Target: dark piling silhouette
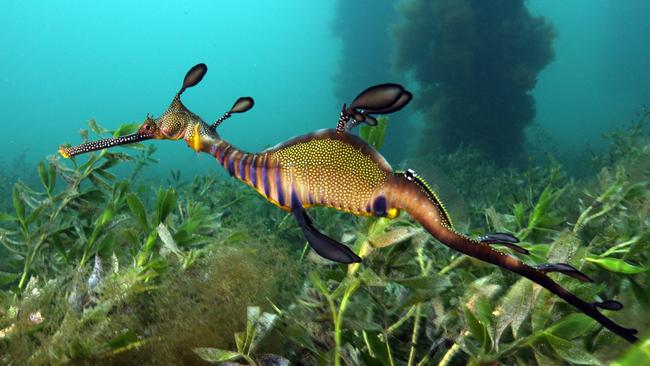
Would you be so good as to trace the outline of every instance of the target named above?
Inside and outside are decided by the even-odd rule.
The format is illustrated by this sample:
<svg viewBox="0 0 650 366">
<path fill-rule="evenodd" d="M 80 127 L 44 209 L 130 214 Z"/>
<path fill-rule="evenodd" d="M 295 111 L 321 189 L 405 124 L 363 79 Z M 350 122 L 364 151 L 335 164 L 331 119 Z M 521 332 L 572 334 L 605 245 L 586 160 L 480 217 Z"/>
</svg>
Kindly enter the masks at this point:
<svg viewBox="0 0 650 366">
<path fill-rule="evenodd" d="M 522 0 L 500 0 L 487 2 L 479 0 L 413 0 L 404 4 L 400 10 L 404 18 L 393 30 L 395 45 L 395 67 L 402 72 L 409 72 L 420 84 L 419 97 L 414 100 L 415 107 L 424 114 L 426 123 L 419 141 L 419 150 L 423 153 L 431 152 L 434 140 L 447 151 L 453 151 L 462 144 L 475 146 L 497 161 L 503 162 L 515 160 L 522 152 L 525 127 L 533 121 L 535 114 L 535 103 L 529 92 L 534 88 L 539 73 L 553 58 L 552 42 L 555 36 L 554 30 L 544 18 L 531 16 Z"/>
</svg>

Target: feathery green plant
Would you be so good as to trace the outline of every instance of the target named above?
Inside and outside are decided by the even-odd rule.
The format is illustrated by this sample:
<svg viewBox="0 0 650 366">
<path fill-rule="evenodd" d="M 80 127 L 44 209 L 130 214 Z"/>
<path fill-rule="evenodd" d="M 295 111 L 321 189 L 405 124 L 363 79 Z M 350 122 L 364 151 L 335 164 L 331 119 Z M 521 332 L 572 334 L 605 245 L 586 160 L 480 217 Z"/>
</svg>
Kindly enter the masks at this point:
<svg viewBox="0 0 650 366">
<path fill-rule="evenodd" d="M 535 284 L 437 245 L 430 235 L 405 215 L 395 219 L 351 218 L 331 210 L 315 209 L 312 216 L 327 233 L 348 244 L 364 259 L 362 264 L 344 266 L 306 257 L 309 268 L 302 277 L 288 264 L 296 261 L 305 241 L 289 216 L 231 180 L 208 174 L 183 183 L 177 171 L 156 193 L 137 183 L 138 172 L 153 160 L 154 149 L 137 146 L 137 156 L 102 151 L 66 167 L 55 157 L 36 166 L 40 189 L 19 181 L 11 190 L 11 210 L 0 215 L 0 363 L 135 363 L 155 356 L 159 360 L 171 357 L 179 363 L 232 359 L 265 365 L 265 351 L 281 355 L 276 360 L 312 365 L 366 365 L 537 364 L 642 364 L 647 361 L 648 335 L 622 355 L 628 345 Z M 616 298 L 626 305 L 625 311 L 607 314 L 623 324 L 634 324 L 642 333 L 650 328 L 650 321 L 637 315 L 650 311 L 650 186 L 650 140 L 642 127 L 612 134 L 614 148 L 600 159 L 601 172 L 591 180 L 571 181 L 557 164 L 504 170 L 482 164 L 469 148 L 436 159 L 468 199 L 474 236 L 499 230 L 517 234 L 532 254 L 524 259 L 531 263 L 566 262 L 591 275 L 597 283 L 577 283 L 570 278 L 555 277 L 563 285 L 585 299 Z M 382 118 L 377 128 L 362 126 L 361 136 L 380 148 L 387 123 Z M 121 180 L 111 171 L 124 162 L 135 165 L 134 179 Z M 110 133 L 91 121 L 88 127 L 97 134 L 127 133 L 132 126 Z M 250 305 L 263 303 L 267 297 L 277 315 L 268 314 Z M 289 254 L 277 250 L 276 246 L 292 249 Z M 248 321 L 240 316 L 250 308 Z M 247 331 L 230 336 L 245 325 Z"/>
</svg>

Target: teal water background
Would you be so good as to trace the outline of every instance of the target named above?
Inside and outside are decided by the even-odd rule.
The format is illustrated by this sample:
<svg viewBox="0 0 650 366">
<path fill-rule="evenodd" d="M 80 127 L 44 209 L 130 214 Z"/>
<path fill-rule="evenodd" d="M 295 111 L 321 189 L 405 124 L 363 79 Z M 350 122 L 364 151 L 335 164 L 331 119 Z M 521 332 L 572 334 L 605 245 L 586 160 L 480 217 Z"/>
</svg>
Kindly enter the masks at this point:
<svg viewBox="0 0 650 366">
<path fill-rule="evenodd" d="M 532 93 L 537 103 L 537 121 L 560 150 L 570 153 L 585 146 L 600 147 L 604 142 L 600 134 L 626 125 L 633 121 L 638 110 L 650 102 L 650 66 L 650 24 L 647 20 L 647 15 L 650 10 L 650 3 L 642 0 L 573 0 L 569 2 L 560 0 L 539 0 L 526 2 L 532 14 L 547 17 L 558 32 L 554 44 L 555 60 L 541 72 L 537 86 Z"/>
<path fill-rule="evenodd" d="M 332 27 L 337 16 L 335 3 L 328 1 L 232 1 L 144 2 L 4 1 L 0 6 L 0 81 L 3 134 L 0 155 L 6 161 L 26 152 L 28 161 L 36 161 L 56 152 L 57 145 L 65 142 L 76 144 L 82 140 L 77 133 L 91 117 L 107 128 L 117 128 L 121 123 L 142 121 L 147 113 L 157 116 L 163 112 L 177 90 L 187 69 L 198 62 L 205 62 L 210 69 L 202 84 L 183 95 L 186 106 L 209 122 L 221 115 L 239 96 L 250 95 L 256 99 L 256 107 L 245 115 L 232 118 L 220 128 L 221 135 L 245 149 L 257 150 L 311 130 L 334 127 L 342 101 L 333 92 L 335 79 L 346 73 L 338 68 L 340 58 L 363 58 L 370 67 L 379 61 L 362 41 L 354 54 L 341 54 L 341 40 L 335 37 Z M 569 151 L 602 144 L 600 134 L 633 120 L 634 112 L 650 99 L 650 26 L 645 17 L 650 11 L 650 3 L 642 0 L 581 0 L 568 2 L 560 0 L 527 1 L 531 13 L 547 17 L 559 34 L 554 42 L 556 58 L 540 75 L 538 84 L 533 93 L 537 101 L 537 120 L 550 146 L 561 151 Z M 171 169 L 181 169 L 188 175 L 216 169 L 208 156 L 198 156 L 181 143 L 153 142 L 160 149 L 156 156 L 162 161 L 155 170 L 164 175 Z M 351 26 L 361 29 L 373 20 L 372 6 Z M 389 35 L 381 34 L 387 46 L 392 42 Z M 360 90 L 349 90 L 350 100 Z"/>
<path fill-rule="evenodd" d="M 252 1 L 208 2 L 115 2 L 86 3 L 73 1 L 28 3 L 12 1 L 3 3 L 0 18 L 2 52 L 0 64 L 5 73 L 1 80 L 4 97 L 0 103 L 4 113 L 5 137 L 1 149 L 5 157 L 27 149 L 29 158 L 36 159 L 55 153 L 59 144 L 66 142 L 76 144 L 82 140 L 77 133 L 91 117 L 106 128 L 117 128 L 121 123 L 142 121 L 148 112 L 159 117 L 180 87 L 185 71 L 198 62 L 205 62 L 210 70 L 202 83 L 184 94 L 183 103 L 209 123 L 226 111 L 239 96 L 250 95 L 256 99 L 256 107 L 245 115 L 232 118 L 219 129 L 222 135 L 245 149 L 260 149 L 297 134 L 334 124 L 338 116 L 339 101 L 334 100 L 331 90 L 332 74 L 339 56 L 337 41 L 331 37 L 330 24 L 333 8 L 327 1 L 318 3 L 295 1 L 280 7 L 274 2 Z M 208 157 L 199 157 L 180 142 L 153 142 L 159 149 L 160 169 L 182 169 L 186 172 L 201 172 L 216 168 Z"/>
</svg>

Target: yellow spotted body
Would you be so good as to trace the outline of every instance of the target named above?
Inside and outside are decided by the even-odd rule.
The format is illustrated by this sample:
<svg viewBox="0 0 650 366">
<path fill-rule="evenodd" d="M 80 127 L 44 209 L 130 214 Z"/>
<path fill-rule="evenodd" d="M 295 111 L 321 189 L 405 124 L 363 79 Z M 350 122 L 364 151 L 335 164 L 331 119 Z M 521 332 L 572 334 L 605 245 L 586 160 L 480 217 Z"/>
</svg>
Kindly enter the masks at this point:
<svg viewBox="0 0 650 366">
<path fill-rule="evenodd" d="M 390 165 L 371 147 L 355 135 L 338 133 L 333 129 L 320 131 L 291 139 L 286 142 L 257 154 L 246 153 L 219 139 L 210 151 L 230 174 L 251 186 L 269 201 L 283 209 L 289 211 L 297 205 L 305 208 L 313 206 L 324 206 L 363 216 L 383 216 L 393 218 L 397 216 L 399 212 L 396 208 L 386 207 L 384 193 L 392 173 Z M 383 197 L 380 205 L 374 205 L 377 197 Z"/>
<path fill-rule="evenodd" d="M 330 132 L 312 136 L 308 139 L 300 139 L 290 142 L 268 152 L 270 158 L 279 166 L 282 176 L 281 182 L 288 190 L 293 190 L 305 207 L 317 204 L 331 207 L 358 215 L 372 215 L 369 204 L 385 185 L 390 173 L 390 166 L 384 161 L 377 161 L 374 156 L 364 153 L 360 147 L 347 139 L 343 139 Z"/>
</svg>

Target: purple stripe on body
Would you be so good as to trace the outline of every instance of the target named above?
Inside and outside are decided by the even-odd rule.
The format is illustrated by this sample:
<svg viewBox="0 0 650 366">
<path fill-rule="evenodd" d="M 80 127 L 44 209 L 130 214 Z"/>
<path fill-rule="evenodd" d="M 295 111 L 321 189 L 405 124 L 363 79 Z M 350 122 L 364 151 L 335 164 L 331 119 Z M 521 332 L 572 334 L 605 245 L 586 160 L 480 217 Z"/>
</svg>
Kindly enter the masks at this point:
<svg viewBox="0 0 650 366">
<path fill-rule="evenodd" d="M 247 153 L 246 155 L 245 153 L 241 158 L 239 162 L 238 177 L 240 179 L 244 180 L 246 175 L 245 172 L 245 161 L 248 157 Z"/>
<path fill-rule="evenodd" d="M 235 174 L 235 168 L 234 163 L 235 157 L 235 155 L 234 151 L 227 159 L 227 167 L 228 173 L 232 176 L 236 175 Z"/>
<path fill-rule="evenodd" d="M 255 187 L 257 186 L 257 174 L 256 163 L 257 155 L 254 155 L 250 163 L 249 168 L 249 174 L 252 186 Z"/>
<path fill-rule="evenodd" d="M 291 197 L 290 208 L 293 208 L 302 207 L 302 204 L 294 188 L 292 186 L 291 188 Z"/>
<path fill-rule="evenodd" d="M 263 183 L 264 192 L 266 197 L 269 197 L 270 190 L 267 173 L 268 169 L 267 168 L 267 158 L 265 155 L 265 158 L 262 164 L 261 169 L 261 176 Z"/>
<path fill-rule="evenodd" d="M 276 182 L 278 198 L 278 202 L 280 206 L 284 206 L 284 200 L 285 202 L 283 191 L 281 176 L 281 170 L 279 167 L 275 169 L 276 173 Z"/>
<path fill-rule="evenodd" d="M 220 164 L 225 168 L 223 169 L 227 169 L 226 162 L 226 158 L 229 151 L 231 147 L 232 146 L 228 145 L 222 150 L 220 158 Z"/>
</svg>

